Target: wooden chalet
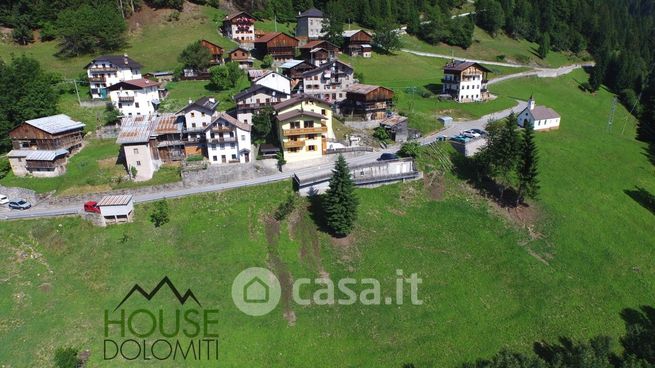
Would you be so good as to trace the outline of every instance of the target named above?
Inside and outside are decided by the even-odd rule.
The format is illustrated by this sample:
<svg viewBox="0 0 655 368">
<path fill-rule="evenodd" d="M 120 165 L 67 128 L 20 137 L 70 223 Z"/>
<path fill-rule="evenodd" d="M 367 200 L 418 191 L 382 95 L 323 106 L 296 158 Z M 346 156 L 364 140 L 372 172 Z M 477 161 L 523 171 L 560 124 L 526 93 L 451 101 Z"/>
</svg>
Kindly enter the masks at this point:
<svg viewBox="0 0 655 368">
<path fill-rule="evenodd" d="M 297 48 L 300 50 L 301 58 L 314 65 L 319 66 L 329 61 L 337 58 L 339 50 L 337 46 L 325 40 L 314 40 L 316 41 L 311 41 Z"/>
<path fill-rule="evenodd" d="M 371 57 L 372 49 L 372 44 L 373 38 L 371 34 L 366 31 L 362 30 L 343 31 L 344 44 L 343 45 L 343 52 L 351 56 Z"/>
<path fill-rule="evenodd" d="M 244 48 L 238 47 L 237 48 L 229 52 L 227 58 L 228 62 L 235 62 L 239 64 L 240 68 L 246 70 L 252 68 L 254 61 L 249 50 Z"/>
<path fill-rule="evenodd" d="M 202 46 L 209 50 L 211 56 L 210 65 L 218 65 L 223 63 L 223 59 L 224 49 L 220 46 L 204 39 L 200 41 Z"/>
<path fill-rule="evenodd" d="M 12 141 L 13 149 L 22 150 L 52 150 L 65 149 L 72 153 L 82 147 L 85 124 L 74 121 L 69 116 L 62 114 L 57 115 L 34 119 L 25 121 L 10 131 L 9 136 Z"/>
<path fill-rule="evenodd" d="M 356 116 L 366 120 L 380 120 L 386 118 L 392 106 L 392 101 L 395 93 L 390 89 L 380 86 L 360 84 L 354 84 L 346 89 L 346 99 L 342 105 L 342 113 L 346 116 Z"/>
<path fill-rule="evenodd" d="M 291 79 L 302 79 L 302 75 L 306 72 L 317 68 L 317 67 L 304 60 L 289 60 L 280 66 L 281 71 L 282 69 L 282 74 Z"/>
<path fill-rule="evenodd" d="M 268 54 L 271 55 L 276 62 L 283 62 L 294 58 L 296 49 L 299 43 L 299 39 L 280 32 L 270 32 L 258 38 L 254 41 L 255 49 L 260 58 Z"/>
</svg>

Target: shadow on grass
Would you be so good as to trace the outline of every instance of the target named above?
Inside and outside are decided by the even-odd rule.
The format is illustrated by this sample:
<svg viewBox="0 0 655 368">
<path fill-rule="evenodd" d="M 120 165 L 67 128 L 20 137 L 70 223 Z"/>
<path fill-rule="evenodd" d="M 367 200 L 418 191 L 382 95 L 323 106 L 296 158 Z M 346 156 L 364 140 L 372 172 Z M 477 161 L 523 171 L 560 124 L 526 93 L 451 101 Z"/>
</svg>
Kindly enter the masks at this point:
<svg viewBox="0 0 655 368">
<path fill-rule="evenodd" d="M 459 153 L 455 152 L 451 154 L 451 161 L 453 164 L 453 169 L 455 174 L 459 179 L 464 180 L 476 189 L 480 194 L 496 203 L 503 208 L 517 208 L 517 197 L 518 193 L 514 190 L 497 183 L 486 176 L 481 165 L 476 160 L 466 157 Z"/>
<path fill-rule="evenodd" d="M 442 84 L 437 84 L 431 83 L 429 84 L 423 86 L 423 87 L 432 93 L 436 95 L 438 95 L 442 94 Z"/>
<path fill-rule="evenodd" d="M 650 211 L 651 213 L 655 215 L 655 196 L 645 189 L 641 187 L 636 187 L 632 190 L 624 190 L 624 192 L 639 204 L 643 207 Z"/>
<path fill-rule="evenodd" d="M 323 196 L 316 193 L 310 193 L 310 197 L 308 195 L 309 205 L 308 209 L 311 220 L 315 223 L 319 230 L 330 235 L 334 235 L 331 231 L 327 224 L 327 219 L 324 211 L 322 206 Z"/>
<path fill-rule="evenodd" d="M 655 339 L 652 338 L 655 336 L 655 309 L 651 306 L 641 306 L 639 310 L 630 308 L 623 309 L 620 314 L 621 317 L 624 321 L 627 333 L 626 335 L 620 338 L 620 342 L 626 354 L 632 355 L 646 360 L 651 362 L 655 362 Z"/>
</svg>

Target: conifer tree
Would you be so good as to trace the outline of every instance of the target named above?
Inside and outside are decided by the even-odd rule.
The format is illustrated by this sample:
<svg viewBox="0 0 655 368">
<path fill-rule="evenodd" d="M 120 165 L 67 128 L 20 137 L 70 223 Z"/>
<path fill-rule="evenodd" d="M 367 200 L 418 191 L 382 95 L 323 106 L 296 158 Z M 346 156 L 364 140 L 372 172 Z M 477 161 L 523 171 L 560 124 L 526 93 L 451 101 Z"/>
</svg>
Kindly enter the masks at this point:
<svg viewBox="0 0 655 368">
<path fill-rule="evenodd" d="M 538 171 L 538 154 L 536 145 L 534 141 L 534 128 L 532 123 L 526 123 L 524 127 L 524 133 L 521 151 L 517 170 L 518 184 L 517 205 L 523 201 L 525 197 L 534 198 L 537 196 L 539 188 Z"/>
<path fill-rule="evenodd" d="M 342 236 L 346 236 L 352 231 L 357 215 L 358 200 L 354 193 L 354 184 L 351 178 L 350 171 L 343 156 L 339 155 L 334 169 L 332 178 L 330 180 L 328 189 L 323 200 L 323 209 L 326 216 L 327 224 L 336 235 Z"/>
</svg>

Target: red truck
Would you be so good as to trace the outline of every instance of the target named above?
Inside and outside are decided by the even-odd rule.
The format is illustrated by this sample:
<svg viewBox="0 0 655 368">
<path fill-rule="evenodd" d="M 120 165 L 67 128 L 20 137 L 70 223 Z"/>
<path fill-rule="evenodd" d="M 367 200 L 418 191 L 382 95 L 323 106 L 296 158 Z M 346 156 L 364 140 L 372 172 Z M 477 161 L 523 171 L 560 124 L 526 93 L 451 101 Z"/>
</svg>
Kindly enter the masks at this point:
<svg viewBox="0 0 655 368">
<path fill-rule="evenodd" d="M 100 213 L 100 209 L 98 206 L 96 201 L 88 201 L 84 203 L 84 210 L 85 212 Z"/>
</svg>

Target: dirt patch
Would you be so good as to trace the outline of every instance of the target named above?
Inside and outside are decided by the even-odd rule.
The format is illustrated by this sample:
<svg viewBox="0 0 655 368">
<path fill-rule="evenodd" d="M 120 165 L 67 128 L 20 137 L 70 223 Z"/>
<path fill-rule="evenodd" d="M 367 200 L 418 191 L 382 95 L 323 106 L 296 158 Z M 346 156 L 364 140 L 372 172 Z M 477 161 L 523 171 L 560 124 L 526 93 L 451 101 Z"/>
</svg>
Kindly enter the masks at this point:
<svg viewBox="0 0 655 368">
<path fill-rule="evenodd" d="M 284 311 L 283 315 L 290 327 L 295 325 L 296 319 L 295 314 L 291 308 L 292 304 L 292 289 L 293 281 L 287 265 L 280 258 L 278 249 L 280 233 L 280 223 L 269 215 L 263 218 L 265 231 L 265 235 L 268 245 L 268 258 L 269 268 L 276 276 L 280 282 L 281 290 L 281 298 Z"/>
<path fill-rule="evenodd" d="M 45 293 L 49 293 L 52 289 L 52 284 L 48 283 L 44 283 L 39 286 L 39 290 Z"/>
<path fill-rule="evenodd" d="M 325 270 L 322 264 L 322 258 L 320 252 L 320 245 L 318 229 L 309 216 L 308 212 L 308 208 L 303 206 L 295 209 L 288 218 L 289 234 L 291 239 L 300 243 L 299 257 L 303 261 L 319 273 L 319 275 L 329 275 Z"/>
<path fill-rule="evenodd" d="M 115 157 L 111 157 L 109 158 L 104 159 L 100 160 L 97 160 L 98 165 L 100 169 L 111 169 L 115 167 L 116 167 L 116 159 Z"/>
<path fill-rule="evenodd" d="M 429 173 L 424 176 L 423 181 L 426 194 L 429 199 L 433 201 L 439 201 L 443 200 L 445 191 L 445 180 L 444 176 L 437 173 Z"/>
</svg>

